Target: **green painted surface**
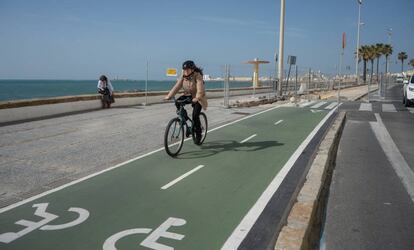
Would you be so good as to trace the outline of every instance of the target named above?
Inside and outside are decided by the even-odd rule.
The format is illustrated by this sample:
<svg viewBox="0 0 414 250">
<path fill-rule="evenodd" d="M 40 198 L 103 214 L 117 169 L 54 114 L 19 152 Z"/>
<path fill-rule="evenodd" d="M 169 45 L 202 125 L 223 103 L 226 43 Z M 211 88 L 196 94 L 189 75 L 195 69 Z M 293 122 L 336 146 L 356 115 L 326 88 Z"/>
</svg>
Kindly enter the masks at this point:
<svg viewBox="0 0 414 250">
<path fill-rule="evenodd" d="M 66 223 L 76 218 L 76 213 L 66 211 L 71 207 L 84 208 L 90 212 L 89 218 L 84 222 L 76 226 L 62 230 L 48 231 L 36 230 L 8 244 L 0 243 L 0 249 L 101 249 L 106 239 L 112 235 L 121 231 L 134 228 L 146 228 L 155 229 L 170 217 L 185 219 L 186 225 L 171 227 L 167 231 L 185 235 L 182 240 L 161 238 L 156 242 L 180 249 L 219 249 L 255 202 L 297 148 L 328 112 L 311 113 L 308 108 L 279 108 L 244 120 L 209 133 L 202 147 L 195 146 L 190 139 L 185 144 L 179 156 L 175 159 L 171 158 L 163 151 L 158 152 L 87 180 L 0 214 L 0 233 L 21 231 L 24 227 L 13 223 L 21 219 L 37 221 L 43 219 L 32 214 L 36 211 L 31 205 L 41 203 L 49 203 L 47 211 L 60 216 L 48 224 L 53 225 Z M 143 234 L 134 234 L 123 238 L 116 243 L 117 249 L 146 249 L 139 244 L 148 236 Z M 166 190 L 161 190 L 161 187 L 199 165 L 206 166 Z M 242 145 L 239 142 L 253 134 L 258 135 Z M 283 123 L 275 126 L 274 123 L 282 119 Z"/>
</svg>

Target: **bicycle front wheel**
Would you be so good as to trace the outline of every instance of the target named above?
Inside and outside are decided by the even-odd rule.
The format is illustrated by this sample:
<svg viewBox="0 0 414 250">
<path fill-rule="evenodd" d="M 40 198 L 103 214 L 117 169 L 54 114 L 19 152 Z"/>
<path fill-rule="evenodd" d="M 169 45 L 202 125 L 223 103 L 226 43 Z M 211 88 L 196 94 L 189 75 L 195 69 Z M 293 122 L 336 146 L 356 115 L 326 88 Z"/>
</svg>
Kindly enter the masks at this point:
<svg viewBox="0 0 414 250">
<path fill-rule="evenodd" d="M 197 134 L 195 133 L 195 129 L 192 130 L 192 137 L 195 144 L 201 145 L 204 141 L 206 137 L 208 128 L 207 115 L 206 117 L 205 113 L 201 112 L 200 114 L 200 118 L 201 134 L 199 142 L 196 138 Z"/>
<path fill-rule="evenodd" d="M 180 151 L 183 145 L 184 141 L 184 126 L 181 126 L 181 122 L 179 118 L 173 118 L 168 124 L 165 132 L 164 139 L 164 146 L 166 151 L 169 156 L 175 157 Z"/>
</svg>

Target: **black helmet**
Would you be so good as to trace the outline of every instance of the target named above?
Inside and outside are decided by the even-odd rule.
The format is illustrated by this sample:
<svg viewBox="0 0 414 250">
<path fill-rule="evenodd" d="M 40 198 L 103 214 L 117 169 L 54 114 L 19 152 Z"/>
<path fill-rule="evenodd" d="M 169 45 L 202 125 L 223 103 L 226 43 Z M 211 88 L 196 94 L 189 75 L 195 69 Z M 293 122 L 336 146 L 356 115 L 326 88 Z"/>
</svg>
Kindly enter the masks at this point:
<svg viewBox="0 0 414 250">
<path fill-rule="evenodd" d="M 196 67 L 193 61 L 189 60 L 185 61 L 182 65 L 182 68 L 183 70 L 188 69 L 195 69 Z"/>
</svg>

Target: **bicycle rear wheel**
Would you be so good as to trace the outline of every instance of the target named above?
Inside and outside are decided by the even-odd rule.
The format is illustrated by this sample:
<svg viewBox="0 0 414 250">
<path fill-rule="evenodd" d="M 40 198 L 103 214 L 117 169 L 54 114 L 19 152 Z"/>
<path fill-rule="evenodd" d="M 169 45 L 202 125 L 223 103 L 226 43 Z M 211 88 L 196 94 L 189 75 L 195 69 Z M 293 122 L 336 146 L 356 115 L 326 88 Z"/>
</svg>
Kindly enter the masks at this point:
<svg viewBox="0 0 414 250">
<path fill-rule="evenodd" d="M 181 126 L 181 122 L 179 118 L 173 118 L 168 124 L 165 132 L 164 139 L 164 145 L 166 153 L 174 158 L 180 151 L 183 145 L 184 141 L 184 128 L 185 127 Z"/>
<path fill-rule="evenodd" d="M 195 129 L 192 129 L 192 137 L 195 144 L 201 145 L 204 141 L 206 137 L 208 128 L 208 124 L 207 117 L 205 114 L 206 113 L 201 112 L 200 114 L 200 118 L 201 134 L 201 138 L 197 144 Z"/>
</svg>

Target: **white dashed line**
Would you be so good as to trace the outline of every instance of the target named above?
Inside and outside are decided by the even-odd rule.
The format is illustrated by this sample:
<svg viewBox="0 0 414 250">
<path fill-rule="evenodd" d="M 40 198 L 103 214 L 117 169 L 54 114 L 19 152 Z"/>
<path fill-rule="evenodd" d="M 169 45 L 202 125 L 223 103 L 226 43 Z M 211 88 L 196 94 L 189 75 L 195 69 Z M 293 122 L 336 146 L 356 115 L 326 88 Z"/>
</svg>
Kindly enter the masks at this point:
<svg viewBox="0 0 414 250">
<path fill-rule="evenodd" d="M 299 107 L 303 107 L 302 108 L 313 104 L 316 102 L 314 101 L 309 101 L 311 102 L 306 102 L 299 104 Z"/>
<path fill-rule="evenodd" d="M 316 104 L 311 107 L 312 108 L 316 109 L 322 106 L 328 102 L 323 101 L 321 102 L 320 102 Z"/>
<path fill-rule="evenodd" d="M 359 110 L 360 111 L 372 111 L 372 104 L 370 103 L 361 103 Z"/>
<path fill-rule="evenodd" d="M 397 112 L 397 111 L 394 105 L 392 104 L 382 104 L 382 111 L 385 112 Z"/>
<path fill-rule="evenodd" d="M 248 141 L 249 140 L 255 137 L 256 136 L 258 135 L 256 134 L 253 135 L 245 139 L 240 142 L 241 144 Z"/>
<path fill-rule="evenodd" d="M 277 125 L 283 122 L 283 120 L 280 120 L 276 122 L 275 121 L 274 125 Z"/>
<path fill-rule="evenodd" d="M 337 107 L 335 106 L 339 103 L 335 102 L 332 102 L 331 104 L 326 107 L 325 108 L 325 109 L 329 109 L 329 110 L 335 107 Z"/>
<path fill-rule="evenodd" d="M 174 185 L 188 176 L 192 174 L 200 169 L 204 167 L 204 165 L 199 165 L 199 166 L 188 172 L 184 174 L 167 184 L 160 188 L 164 190 L 169 188 L 170 187 Z"/>
</svg>

